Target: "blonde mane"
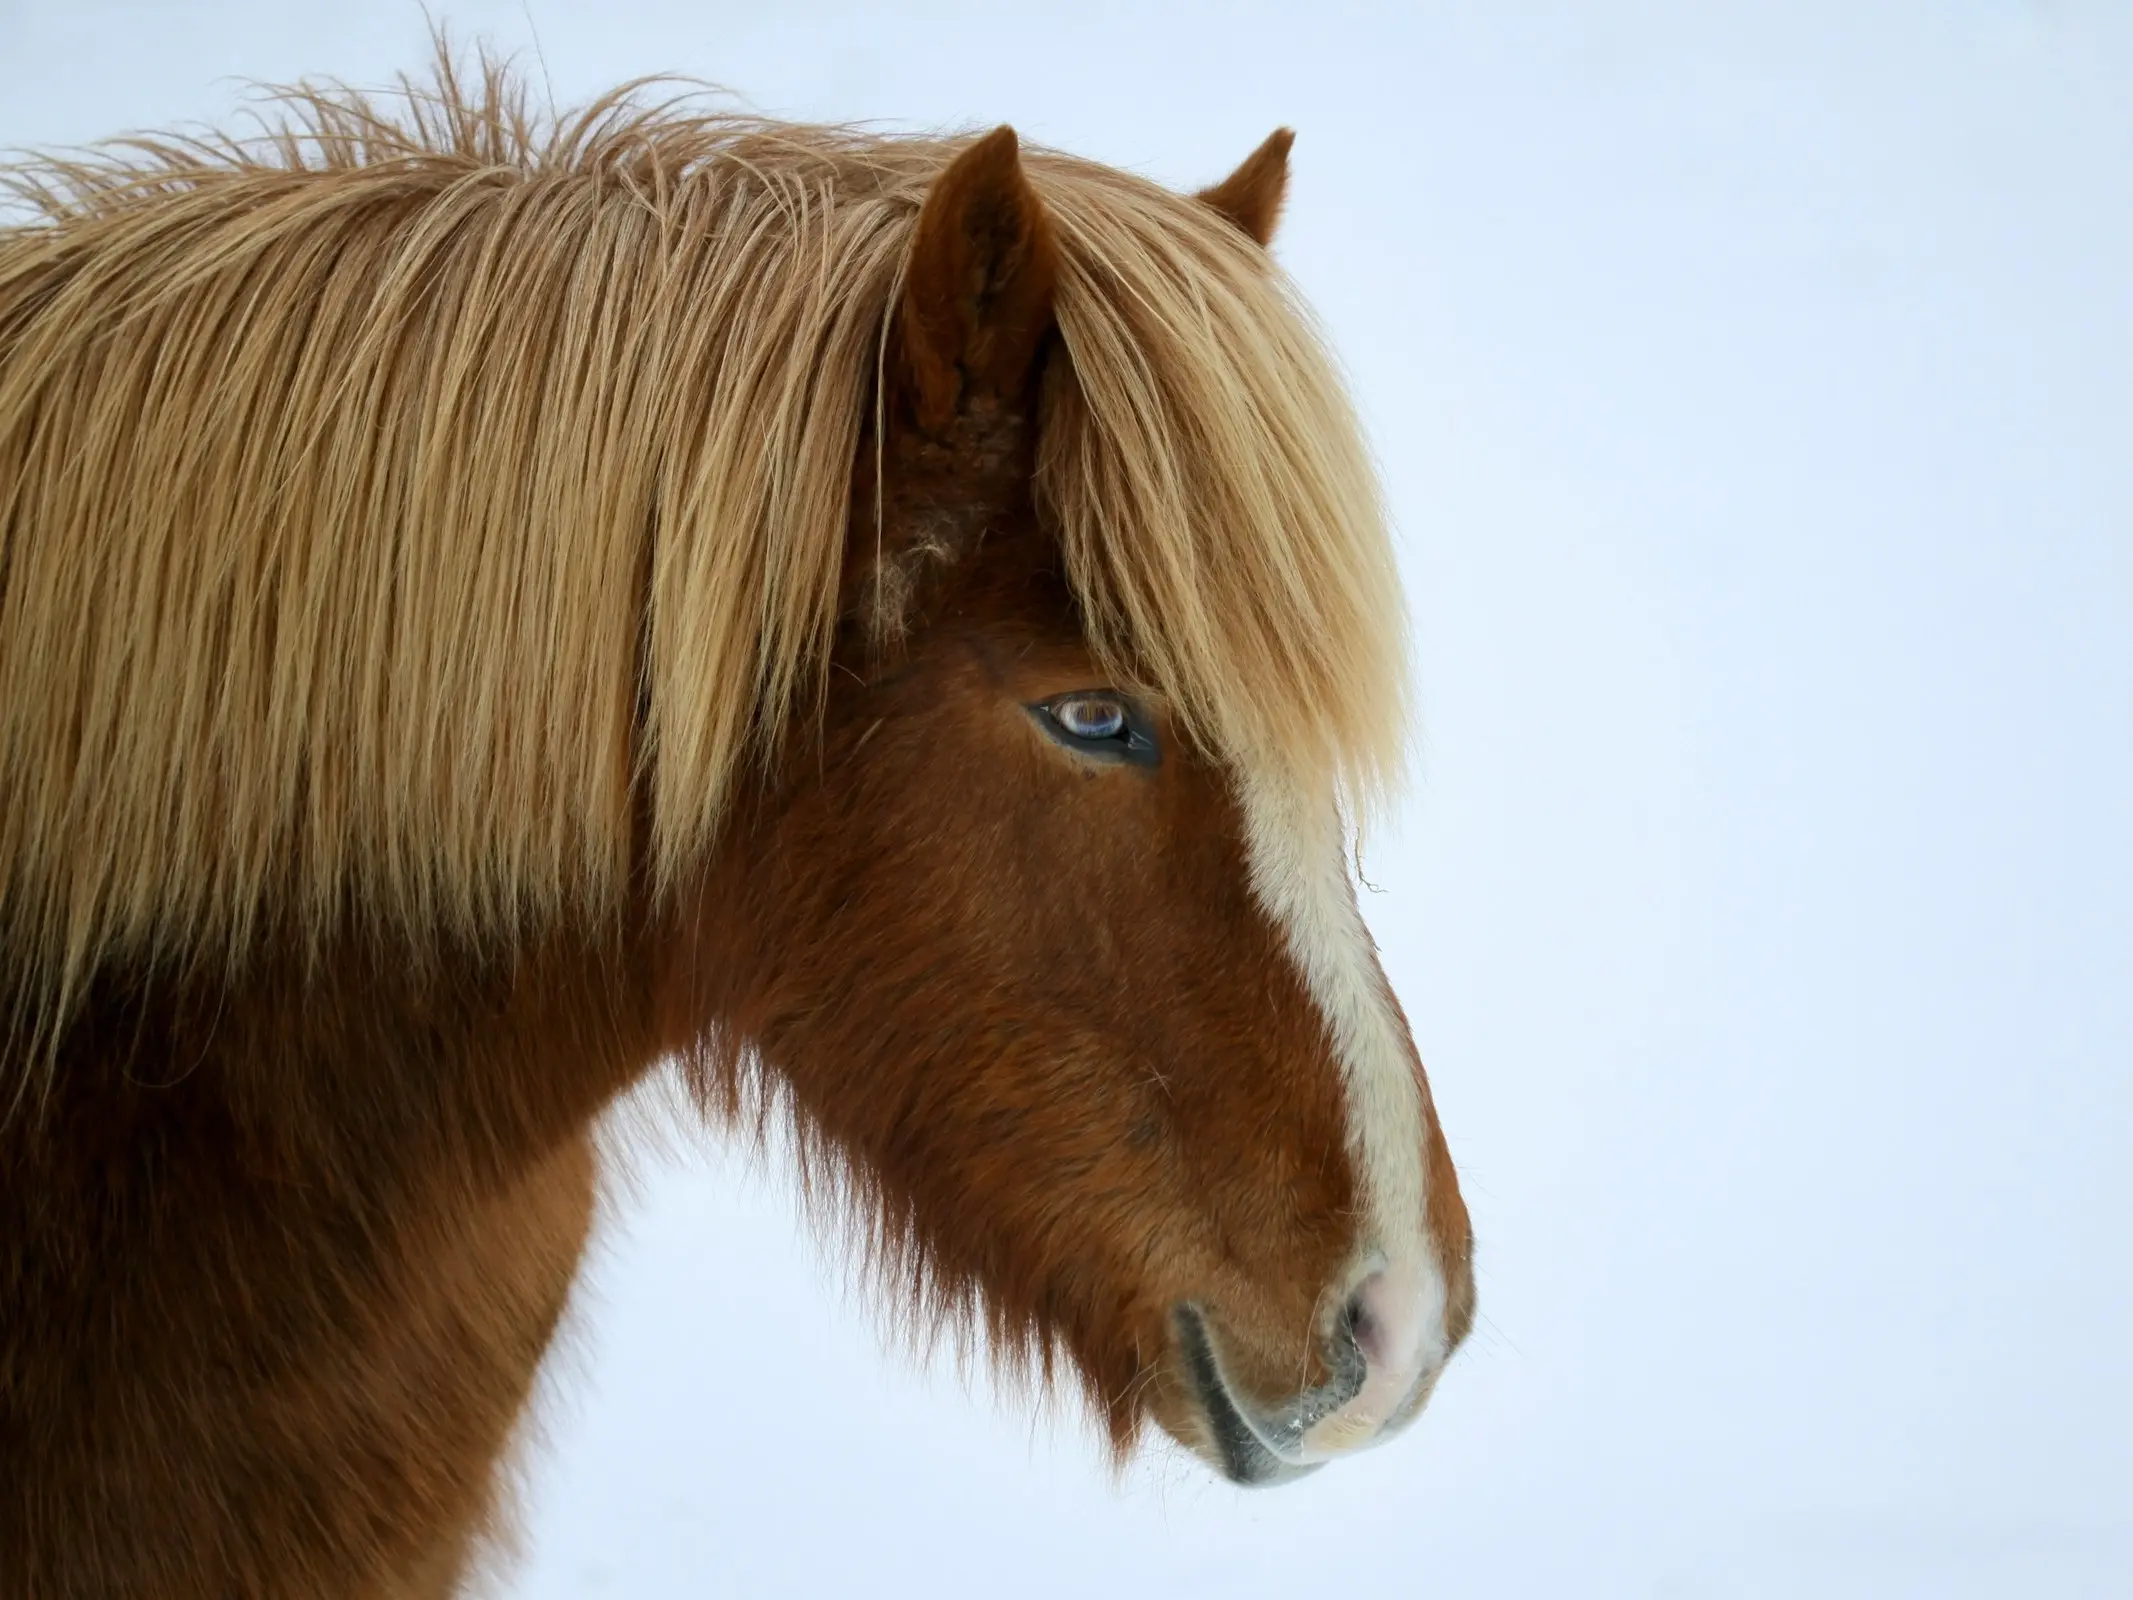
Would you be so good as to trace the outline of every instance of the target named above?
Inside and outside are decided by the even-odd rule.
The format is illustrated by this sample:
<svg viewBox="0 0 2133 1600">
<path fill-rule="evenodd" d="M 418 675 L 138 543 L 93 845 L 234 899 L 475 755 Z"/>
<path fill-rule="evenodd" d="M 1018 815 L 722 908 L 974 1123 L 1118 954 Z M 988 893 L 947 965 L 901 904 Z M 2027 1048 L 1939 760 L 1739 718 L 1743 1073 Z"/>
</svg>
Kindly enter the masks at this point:
<svg viewBox="0 0 2133 1600">
<path fill-rule="evenodd" d="M 963 142 L 783 125 L 622 90 L 573 115 L 540 119 L 501 69 L 464 83 L 449 68 L 380 102 L 337 87 L 281 92 L 259 138 L 157 138 L 11 171 L 26 216 L 0 231 L 0 993 L 45 1038 L 107 963 L 230 961 L 260 937 L 316 936 L 357 916 L 420 947 L 448 937 L 493 942 L 541 917 L 613 914 L 638 869 L 671 886 L 711 847 L 733 789 L 819 688 L 836 622 L 852 470 L 919 201 Z M 1055 221 L 1063 258 L 1056 310 L 1069 365 L 1046 389 L 1038 484 L 1101 661 L 1169 698 L 1187 727 L 1234 760 L 1277 759 L 1365 798 L 1394 776 L 1403 735 L 1402 607 L 1369 464 L 1334 368 L 1279 270 L 1209 208 L 1127 174 L 1040 150 L 1026 164 Z"/>
</svg>

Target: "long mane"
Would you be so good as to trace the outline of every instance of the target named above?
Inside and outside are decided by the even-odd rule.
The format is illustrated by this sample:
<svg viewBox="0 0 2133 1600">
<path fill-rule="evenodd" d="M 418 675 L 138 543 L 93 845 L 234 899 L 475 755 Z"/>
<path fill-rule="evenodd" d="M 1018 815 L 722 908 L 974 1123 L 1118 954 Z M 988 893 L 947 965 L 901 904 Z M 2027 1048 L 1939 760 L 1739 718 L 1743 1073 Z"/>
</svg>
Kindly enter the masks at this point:
<svg viewBox="0 0 2133 1600">
<path fill-rule="evenodd" d="M 613 914 L 638 872 L 671 886 L 714 841 L 730 795 L 819 689 L 835 628 L 852 471 L 920 198 L 963 142 L 769 123 L 631 86 L 570 115 L 537 116 L 508 72 L 444 67 L 384 98 L 311 86 L 277 94 L 256 137 L 160 137 L 10 169 L 20 218 L 0 231 L 0 997 L 14 993 L 11 1057 L 58 1025 L 102 966 L 235 961 L 259 937 L 316 936 L 355 917 L 410 941 L 497 940 L 541 917 Z M 1189 730 L 1234 759 L 1279 759 L 1366 797 L 1394 775 L 1404 731 L 1402 611 L 1370 466 L 1335 370 L 1278 268 L 1210 209 L 1131 175 L 1039 150 L 1027 167 L 1055 219 L 1063 260 L 1057 311 L 1067 361 L 1045 396 L 1038 485 L 1100 660 L 1169 698 Z"/>
</svg>

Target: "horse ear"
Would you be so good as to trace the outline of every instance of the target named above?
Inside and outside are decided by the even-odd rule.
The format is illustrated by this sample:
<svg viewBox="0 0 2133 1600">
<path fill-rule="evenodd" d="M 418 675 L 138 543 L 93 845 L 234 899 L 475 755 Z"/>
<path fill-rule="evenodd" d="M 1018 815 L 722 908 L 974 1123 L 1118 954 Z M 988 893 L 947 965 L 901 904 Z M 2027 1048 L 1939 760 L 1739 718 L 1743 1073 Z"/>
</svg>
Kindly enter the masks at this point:
<svg viewBox="0 0 2133 1600">
<path fill-rule="evenodd" d="M 904 374 L 920 427 L 932 432 L 944 428 L 973 397 L 1016 395 L 1026 387 L 1051 324 L 1058 255 L 1052 225 L 1021 164 L 1016 132 L 1004 124 L 961 153 L 934 182 L 920 208 L 898 317 Z"/>
<path fill-rule="evenodd" d="M 1276 129 L 1226 180 L 1200 192 L 1197 198 L 1224 216 L 1263 247 L 1271 243 L 1286 193 L 1288 156 L 1295 134 L 1285 127 Z"/>
</svg>

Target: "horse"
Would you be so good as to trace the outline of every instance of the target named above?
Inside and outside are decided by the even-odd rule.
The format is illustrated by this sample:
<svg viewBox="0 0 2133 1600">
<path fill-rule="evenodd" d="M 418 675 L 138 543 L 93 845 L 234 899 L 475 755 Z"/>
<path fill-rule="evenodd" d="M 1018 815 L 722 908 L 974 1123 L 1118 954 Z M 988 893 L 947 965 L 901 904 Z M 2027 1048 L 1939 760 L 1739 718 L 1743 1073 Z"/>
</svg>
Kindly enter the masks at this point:
<svg viewBox="0 0 2133 1600">
<path fill-rule="evenodd" d="M 587 1246 L 602 1114 L 654 1074 L 677 1073 L 706 1118 L 786 1125 L 919 1327 L 967 1333 L 1004 1365 L 1085 1402 L 1116 1461 L 1157 1427 L 1236 1484 L 1281 1483 L 1399 1432 L 1423 1406 L 1473 1317 L 1472 1232 L 1419 1057 L 1356 904 L 1350 840 L 1397 781 L 1407 716 L 1405 613 L 1371 462 L 1325 341 L 1268 249 L 1287 188 L 1287 131 L 1197 195 L 991 132 L 930 138 L 778 122 L 638 82 L 571 113 L 537 109 L 507 66 L 444 63 L 382 95 L 329 84 L 280 90 L 253 133 L 158 136 L 12 166 L 0 283 L 0 1564 L 19 1595 L 446 1595 L 469 1581 L 509 1509 L 499 1470 Z"/>
</svg>

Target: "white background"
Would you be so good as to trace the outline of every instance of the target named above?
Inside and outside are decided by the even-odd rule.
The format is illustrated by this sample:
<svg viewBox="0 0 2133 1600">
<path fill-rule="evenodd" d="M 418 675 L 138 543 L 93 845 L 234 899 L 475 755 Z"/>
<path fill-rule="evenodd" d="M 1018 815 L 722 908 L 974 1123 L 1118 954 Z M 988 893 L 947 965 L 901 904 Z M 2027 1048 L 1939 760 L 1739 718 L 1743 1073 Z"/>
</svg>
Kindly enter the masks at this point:
<svg viewBox="0 0 2133 1600">
<path fill-rule="evenodd" d="M 515 1596 L 1413 1594 L 1452 1596 L 2121 1596 L 2133 1592 L 2133 910 L 2133 7 L 2068 1 L 1236 8 L 468 3 L 438 0 L 454 29 L 530 51 L 564 102 L 660 68 L 722 80 L 777 113 L 934 126 L 993 124 L 1187 185 L 1219 177 L 1278 122 L 1300 130 L 1282 255 L 1330 323 L 1384 464 L 1419 641 L 1424 732 L 1406 810 L 1372 845 L 1370 915 L 1415 1025 L 1476 1216 L 1484 1320 L 1422 1425 L 1394 1446 L 1276 1492 L 1238 1493 L 1166 1450 L 1111 1482 L 1084 1430 L 892 1353 L 781 1187 L 720 1145 L 650 1166 L 638 1196 L 619 1195 L 529 1462 L 524 1559 L 499 1585 Z M 0 143 L 58 143 L 230 112 L 244 79 L 334 73 L 371 85 L 426 58 L 425 19 L 411 3 L 117 5 L 0 0 Z"/>
</svg>

